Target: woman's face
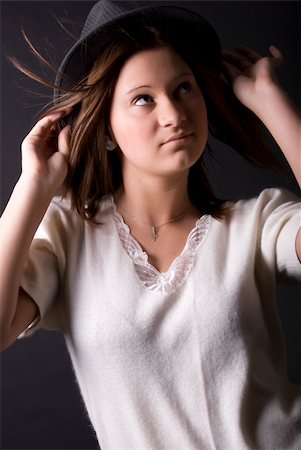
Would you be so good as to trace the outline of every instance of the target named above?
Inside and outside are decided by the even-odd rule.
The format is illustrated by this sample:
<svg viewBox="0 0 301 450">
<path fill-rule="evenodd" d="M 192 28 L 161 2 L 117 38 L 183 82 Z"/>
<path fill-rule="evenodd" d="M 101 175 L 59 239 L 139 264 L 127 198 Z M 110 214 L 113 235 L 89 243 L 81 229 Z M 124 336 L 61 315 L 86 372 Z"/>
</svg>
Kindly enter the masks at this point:
<svg viewBox="0 0 301 450">
<path fill-rule="evenodd" d="M 132 175 L 136 174 L 143 175 L 150 174 L 164 176 L 186 171 L 195 163 L 204 150 L 208 136 L 207 112 L 204 99 L 190 68 L 176 52 L 167 47 L 163 47 L 139 52 L 130 57 L 123 66 L 116 84 L 113 96 L 110 117 L 110 123 L 113 134 L 112 138 L 116 141 L 122 153 L 122 168 Z"/>
</svg>

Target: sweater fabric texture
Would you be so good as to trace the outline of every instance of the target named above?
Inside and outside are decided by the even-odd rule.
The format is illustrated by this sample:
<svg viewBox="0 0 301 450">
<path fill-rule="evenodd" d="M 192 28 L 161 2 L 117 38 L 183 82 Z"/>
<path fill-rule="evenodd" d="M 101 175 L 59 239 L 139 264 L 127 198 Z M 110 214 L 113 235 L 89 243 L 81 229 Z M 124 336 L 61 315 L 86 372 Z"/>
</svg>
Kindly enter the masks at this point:
<svg viewBox="0 0 301 450">
<path fill-rule="evenodd" d="M 301 388 L 287 381 L 283 340 L 276 304 L 276 281 L 301 280 L 301 267 L 295 251 L 295 237 L 300 224 L 300 200 L 285 189 L 272 188 L 263 190 L 256 198 L 233 202 L 229 216 L 219 221 L 210 216 L 201 217 L 190 234 L 182 253 L 164 274 L 148 264 L 147 257 L 116 210 L 113 197 L 103 197 L 96 219 L 100 225 L 86 224 L 72 211 L 68 200 L 53 199 L 33 241 L 21 285 L 39 306 L 41 320 L 22 335 L 29 335 L 40 328 L 61 330 L 64 335 L 82 397 L 102 450 L 240 450 L 249 449 L 272 450 L 296 450 L 301 448 Z"/>
</svg>

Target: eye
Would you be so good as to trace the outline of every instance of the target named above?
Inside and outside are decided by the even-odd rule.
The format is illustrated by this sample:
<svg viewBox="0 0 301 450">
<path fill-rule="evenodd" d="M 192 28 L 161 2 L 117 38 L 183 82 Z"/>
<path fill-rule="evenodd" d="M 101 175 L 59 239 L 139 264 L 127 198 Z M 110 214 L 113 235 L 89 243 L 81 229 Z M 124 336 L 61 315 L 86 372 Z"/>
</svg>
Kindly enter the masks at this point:
<svg viewBox="0 0 301 450">
<path fill-rule="evenodd" d="M 134 100 L 134 104 L 137 106 L 143 106 L 149 104 L 152 100 L 152 98 L 148 95 L 140 95 Z"/>
<path fill-rule="evenodd" d="M 178 86 L 178 87 L 176 91 L 177 94 L 184 94 L 190 92 L 191 92 L 192 88 L 191 83 L 187 81 L 186 81 L 182 83 Z"/>
</svg>

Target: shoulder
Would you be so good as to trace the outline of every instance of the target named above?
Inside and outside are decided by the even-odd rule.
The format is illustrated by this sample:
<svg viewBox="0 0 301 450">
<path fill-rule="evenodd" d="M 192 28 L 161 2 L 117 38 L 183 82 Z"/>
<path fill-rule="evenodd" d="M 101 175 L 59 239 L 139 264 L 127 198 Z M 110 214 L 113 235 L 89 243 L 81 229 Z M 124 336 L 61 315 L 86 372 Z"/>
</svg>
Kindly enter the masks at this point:
<svg viewBox="0 0 301 450">
<path fill-rule="evenodd" d="M 295 240 L 300 224 L 300 197 L 285 188 L 266 188 L 253 198 L 227 202 L 230 211 L 225 220 L 217 225 L 224 239 L 227 250 L 233 249 L 234 260 L 239 253 L 242 257 L 247 254 L 250 262 L 254 258 L 255 264 L 266 274 L 275 272 L 284 279 L 300 277 L 300 264 L 297 258 L 295 247 Z M 219 233 L 219 243 L 223 241 Z"/>
<path fill-rule="evenodd" d="M 103 233 L 109 227 L 103 227 L 104 224 L 110 224 L 110 214 L 112 210 L 112 202 L 109 197 L 105 197 L 100 201 L 99 210 L 95 218 L 95 224 L 84 220 L 72 206 L 71 200 L 67 197 L 56 196 L 52 200 L 35 234 L 33 245 L 39 248 L 47 248 L 62 258 L 70 251 L 75 251 L 91 239 L 98 238 L 103 235 L 107 236 L 108 232 Z"/>
<path fill-rule="evenodd" d="M 44 231 L 52 234 L 56 231 L 62 233 L 64 229 L 71 231 L 75 228 L 81 227 L 83 222 L 80 218 L 76 211 L 72 207 L 71 202 L 69 198 L 63 198 L 59 196 L 55 196 L 51 201 L 39 228 L 40 232 L 44 230 Z"/>
<path fill-rule="evenodd" d="M 242 236 L 245 233 L 260 236 L 264 230 L 272 230 L 279 234 L 285 224 L 294 222 L 294 228 L 300 221 L 300 197 L 284 188 L 273 187 L 264 189 L 254 197 L 241 199 L 234 201 L 228 201 L 224 204 L 227 208 L 227 214 L 225 218 L 220 221 L 214 221 L 216 227 L 221 230 L 223 229 L 225 233 Z"/>
<path fill-rule="evenodd" d="M 65 224 L 66 226 L 81 227 L 85 226 L 88 222 L 82 219 L 75 208 L 72 207 L 71 201 L 69 197 L 55 196 L 50 203 L 44 218 L 44 222 L 59 223 Z M 102 220 L 106 215 L 112 211 L 113 205 L 112 197 L 106 194 L 101 200 L 99 204 L 99 209 L 96 217 L 96 221 Z"/>
<path fill-rule="evenodd" d="M 258 195 L 251 198 L 236 200 L 238 201 L 226 202 L 230 207 L 230 211 L 229 220 L 234 220 L 240 218 L 249 218 L 252 216 L 257 216 L 258 220 L 260 218 L 266 219 L 270 215 L 276 213 L 276 212 L 280 214 L 286 212 L 297 212 L 300 208 L 300 204 L 301 198 L 294 193 L 286 189 L 277 187 L 273 187 L 271 188 L 267 188 L 260 192 Z"/>
</svg>

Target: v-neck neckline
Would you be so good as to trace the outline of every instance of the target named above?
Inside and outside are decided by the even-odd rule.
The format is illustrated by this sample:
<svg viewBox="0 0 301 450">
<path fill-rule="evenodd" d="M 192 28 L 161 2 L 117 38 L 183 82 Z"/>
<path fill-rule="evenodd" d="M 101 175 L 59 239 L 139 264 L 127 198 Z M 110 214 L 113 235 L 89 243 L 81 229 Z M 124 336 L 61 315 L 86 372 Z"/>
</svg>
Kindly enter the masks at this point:
<svg viewBox="0 0 301 450">
<path fill-rule="evenodd" d="M 211 222 L 211 216 L 207 214 L 203 215 L 197 219 L 194 227 L 189 233 L 184 247 L 180 254 L 172 261 L 167 271 L 161 272 L 149 262 L 149 257 L 135 237 L 131 233 L 129 226 L 124 221 L 123 217 L 118 211 L 113 196 L 109 196 L 112 208 L 113 220 L 122 245 L 128 255 L 132 260 L 134 264 L 136 272 L 142 283 L 149 289 L 157 291 L 162 291 L 169 294 L 175 291 L 186 279 L 193 265 L 197 250 L 205 239 Z"/>
</svg>

